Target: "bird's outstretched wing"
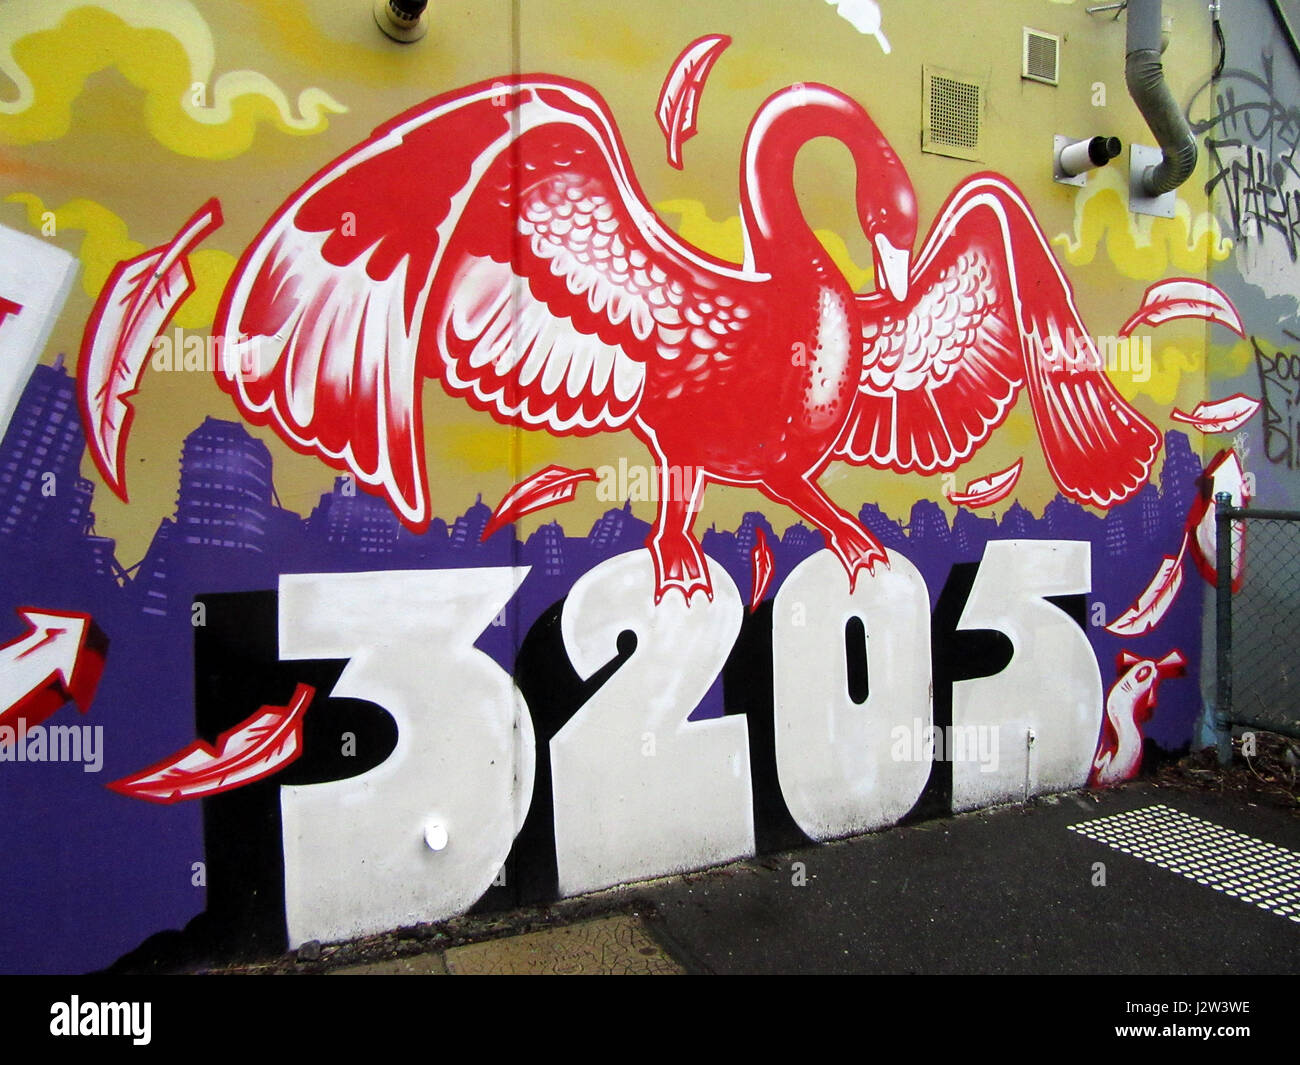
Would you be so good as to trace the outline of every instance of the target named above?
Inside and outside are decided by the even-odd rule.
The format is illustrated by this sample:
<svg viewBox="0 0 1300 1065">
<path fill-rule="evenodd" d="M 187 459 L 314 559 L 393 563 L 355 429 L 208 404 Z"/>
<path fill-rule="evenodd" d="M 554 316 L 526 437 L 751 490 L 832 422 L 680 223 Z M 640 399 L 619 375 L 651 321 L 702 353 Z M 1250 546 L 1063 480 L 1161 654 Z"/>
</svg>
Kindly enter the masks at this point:
<svg viewBox="0 0 1300 1065">
<path fill-rule="evenodd" d="M 863 334 L 864 364 L 854 411 L 835 448 L 837 458 L 904 472 L 952 470 L 967 458 L 1007 416 L 1020 388 L 1027 384 L 1039 435 L 1051 474 L 1064 494 L 1080 502 L 1108 508 L 1130 497 L 1145 483 L 1162 440 L 1155 428 L 1123 399 L 1109 381 L 1097 347 L 1080 320 L 1070 287 L 1022 195 L 998 175 L 980 174 L 960 184 L 941 211 L 911 271 L 909 295 L 901 304 L 882 292 L 858 298 Z"/>
<path fill-rule="evenodd" d="M 447 391 L 504 422 L 571 435 L 623 427 L 636 413 L 650 360 L 678 358 L 692 326 L 682 312 L 725 280 L 751 276 L 685 246 L 655 217 L 633 176 L 620 137 L 604 103 L 583 85 L 561 79 L 517 78 L 484 83 L 444 95 L 398 117 L 316 175 L 277 211 L 243 255 L 221 301 L 213 333 L 224 340 L 218 378 L 250 421 L 272 425 L 286 440 L 385 492 L 404 523 L 421 530 L 429 520 L 422 437 L 420 388 L 422 377 L 439 377 Z"/>
</svg>

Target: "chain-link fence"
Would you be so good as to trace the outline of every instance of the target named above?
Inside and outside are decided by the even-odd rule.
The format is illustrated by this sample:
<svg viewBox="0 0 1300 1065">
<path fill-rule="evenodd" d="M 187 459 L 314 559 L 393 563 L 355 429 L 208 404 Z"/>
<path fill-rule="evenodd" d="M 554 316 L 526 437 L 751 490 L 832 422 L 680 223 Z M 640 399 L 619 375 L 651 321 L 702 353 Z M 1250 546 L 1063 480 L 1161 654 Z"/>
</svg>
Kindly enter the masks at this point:
<svg viewBox="0 0 1300 1065">
<path fill-rule="evenodd" d="M 1225 495 L 1217 500 L 1217 566 L 1216 617 L 1217 690 L 1215 714 L 1222 760 L 1230 758 L 1232 725 L 1245 726 L 1300 738 L 1300 512 L 1233 508 Z"/>
</svg>

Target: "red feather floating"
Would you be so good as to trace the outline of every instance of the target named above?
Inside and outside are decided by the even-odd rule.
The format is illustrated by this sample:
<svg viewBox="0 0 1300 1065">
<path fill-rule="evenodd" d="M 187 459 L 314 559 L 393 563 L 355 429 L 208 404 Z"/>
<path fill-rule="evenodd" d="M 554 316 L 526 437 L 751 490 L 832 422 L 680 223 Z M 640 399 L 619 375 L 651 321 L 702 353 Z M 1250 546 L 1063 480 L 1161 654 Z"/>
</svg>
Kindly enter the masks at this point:
<svg viewBox="0 0 1300 1065">
<path fill-rule="evenodd" d="M 215 746 L 200 740 L 137 774 L 109 783 L 107 787 L 124 795 L 164 804 L 214 795 L 260 780 L 297 759 L 302 752 L 302 720 L 316 691 L 311 685 L 299 684 L 286 707 L 265 706 L 237 726 L 221 734 Z"/>
<path fill-rule="evenodd" d="M 750 613 L 755 612 L 761 603 L 773 575 L 774 565 L 773 557 L 763 531 L 760 527 L 756 532 L 756 540 L 751 552 L 752 589 L 750 607 Z"/>
<path fill-rule="evenodd" d="M 1186 531 L 1177 556 L 1165 556 L 1151 582 L 1132 605 L 1120 617 L 1104 628 L 1116 636 L 1132 637 L 1141 635 L 1154 629 L 1161 621 L 1176 599 L 1183 582 L 1182 564 L 1189 537 Z"/>
<path fill-rule="evenodd" d="M 596 472 L 591 468 L 575 471 L 556 465 L 552 465 L 521 482 L 508 492 L 497 507 L 480 538 L 484 542 L 500 528 L 529 513 L 554 505 L 572 500 L 581 481 L 598 479 Z"/>
<path fill-rule="evenodd" d="M 1260 401 L 1239 393 L 1220 401 L 1199 403 L 1190 415 L 1178 409 L 1172 410 L 1171 419 L 1192 425 L 1204 434 L 1230 432 L 1238 428 L 1251 418 L 1261 406 Z"/>
<path fill-rule="evenodd" d="M 1173 319 L 1195 317 L 1218 322 L 1244 338 L 1244 328 L 1233 305 L 1224 293 L 1212 284 L 1196 279 L 1180 278 L 1160 282 L 1148 287 L 1138 311 L 1127 320 L 1118 332 L 1121 337 L 1127 337 L 1139 324 L 1146 323 L 1156 326 Z"/>
<path fill-rule="evenodd" d="M 948 494 L 948 498 L 951 503 L 973 509 L 988 506 L 1006 497 L 1017 483 L 1023 463 L 1023 458 L 1012 466 L 994 474 L 969 482 L 964 492 Z"/>
<path fill-rule="evenodd" d="M 222 224 L 220 204 L 214 197 L 195 213 L 170 243 L 117 264 L 102 289 L 83 335 L 78 368 L 79 396 L 85 432 L 92 459 L 108 486 L 125 501 L 127 497 L 123 467 L 126 444 L 134 412 L 128 399 L 136 393 L 154 340 L 167 326 L 181 302 L 195 289 L 186 256 L 200 241 Z"/>
<path fill-rule="evenodd" d="M 731 37 L 724 35 L 709 35 L 700 38 L 688 45 L 679 55 L 662 86 L 657 107 L 658 122 L 668 142 L 667 158 L 673 168 L 682 169 L 682 144 L 696 133 L 698 100 L 713 65 L 721 54 L 731 44 Z"/>
</svg>

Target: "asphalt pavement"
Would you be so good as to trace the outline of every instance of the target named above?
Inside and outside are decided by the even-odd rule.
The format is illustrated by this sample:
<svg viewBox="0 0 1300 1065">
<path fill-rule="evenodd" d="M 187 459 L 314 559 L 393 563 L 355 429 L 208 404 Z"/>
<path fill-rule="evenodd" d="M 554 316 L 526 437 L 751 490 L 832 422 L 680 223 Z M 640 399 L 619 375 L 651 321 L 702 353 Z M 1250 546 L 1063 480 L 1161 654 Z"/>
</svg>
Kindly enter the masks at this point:
<svg viewBox="0 0 1300 1065">
<path fill-rule="evenodd" d="M 1027 804 L 984 810 L 600 892 L 548 906 L 465 918 L 347 944 L 329 944 L 241 971 L 352 974 L 429 973 L 1145 975 L 1239 976 L 1295 973 L 1300 966 L 1300 815 L 1271 805 L 1141 783 L 1113 790 L 1080 792 L 1037 798 Z"/>
<path fill-rule="evenodd" d="M 292 954 L 234 966 L 188 971 L 216 975 L 548 975 L 867 974 L 834 997 L 794 996 L 782 986 L 724 999 L 714 1012 L 736 1017 L 755 1038 L 813 1039 L 831 1024 L 932 1054 L 946 1049 L 1097 1054 L 1101 1044 L 1170 1044 L 1184 1054 L 1198 1044 L 1216 1055 L 1247 1050 L 1293 1054 L 1300 945 L 1300 815 L 1289 796 L 1255 802 L 1239 792 L 1194 790 L 1147 781 L 1104 792 L 1066 793 L 621 887 L 542 906 L 462 917 L 344 943 L 306 944 Z M 631 999 L 606 985 L 584 992 L 598 1007 L 579 1014 L 547 989 L 508 989 L 493 999 L 471 985 L 313 981 L 185 980 L 148 976 L 10 979 L 1 1013 L 12 1036 L 52 1043 L 102 1041 L 105 1025 L 129 1016 L 131 1028 L 108 1038 L 162 1049 L 225 1046 L 244 1054 L 253 1031 L 262 1050 L 372 1054 L 399 1033 L 422 1039 L 445 1031 L 486 1032 L 502 1040 L 570 1029 L 586 1037 L 668 1030 L 674 984 L 661 985 L 658 997 Z M 684 990 L 683 1007 L 699 997 Z M 807 1025 L 810 1003 L 819 1022 Z"/>
</svg>

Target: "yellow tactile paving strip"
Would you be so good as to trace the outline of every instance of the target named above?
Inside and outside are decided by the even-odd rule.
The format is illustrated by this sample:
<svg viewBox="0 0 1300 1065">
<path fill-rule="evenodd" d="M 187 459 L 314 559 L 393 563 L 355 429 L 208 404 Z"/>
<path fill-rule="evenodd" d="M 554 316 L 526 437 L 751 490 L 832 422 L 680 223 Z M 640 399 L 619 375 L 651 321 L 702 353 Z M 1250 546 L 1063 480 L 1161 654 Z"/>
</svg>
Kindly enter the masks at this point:
<svg viewBox="0 0 1300 1065">
<path fill-rule="evenodd" d="M 530 974 L 545 975 L 678 975 L 685 971 L 651 938 L 639 918 L 618 915 L 497 940 L 452 948 L 445 953 L 447 971 L 456 975 Z"/>
</svg>

